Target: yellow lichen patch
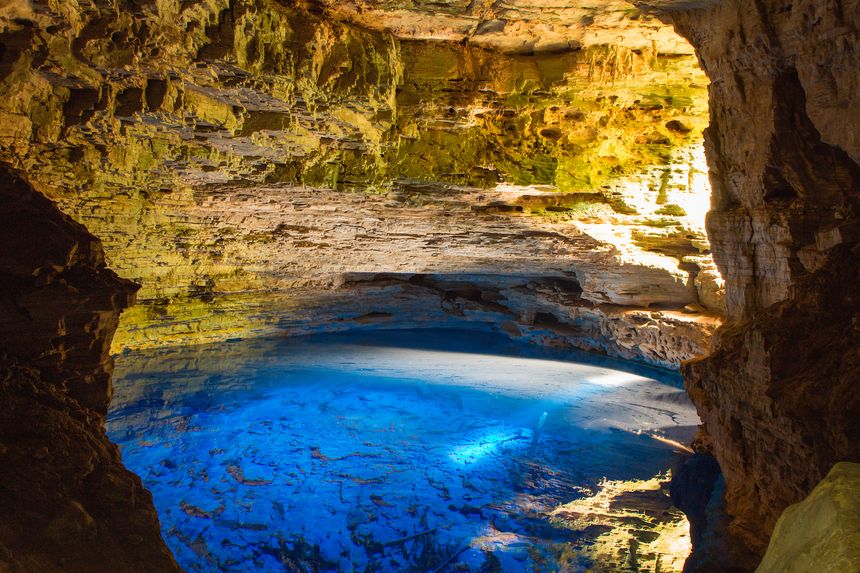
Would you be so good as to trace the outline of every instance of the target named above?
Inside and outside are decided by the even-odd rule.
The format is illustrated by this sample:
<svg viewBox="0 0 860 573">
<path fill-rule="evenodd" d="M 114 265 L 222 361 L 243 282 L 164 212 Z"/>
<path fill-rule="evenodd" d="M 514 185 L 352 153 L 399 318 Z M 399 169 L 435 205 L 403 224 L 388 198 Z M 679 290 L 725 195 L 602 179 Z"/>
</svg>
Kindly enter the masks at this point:
<svg viewBox="0 0 860 573">
<path fill-rule="evenodd" d="M 185 94 L 185 102 L 188 107 L 195 115 L 198 119 L 223 127 L 228 130 L 234 131 L 241 127 L 242 122 L 240 116 L 236 114 L 235 106 L 223 101 L 216 97 L 200 89 L 186 89 Z"/>
<path fill-rule="evenodd" d="M 24 116 L 0 111 L 0 145 L 14 149 L 17 153 L 25 153 L 29 148 L 29 142 L 32 130 L 32 124 L 28 118 Z"/>
<path fill-rule="evenodd" d="M 605 481 L 600 484 L 597 492 L 564 505 L 553 511 L 551 517 L 558 524 L 580 531 L 598 531 L 596 536 L 587 535 L 568 549 L 564 558 L 569 563 L 586 563 L 586 570 L 595 573 L 669 573 L 682 571 L 684 563 L 691 550 L 689 525 L 683 513 L 671 506 L 667 490 L 669 475 L 659 475 L 649 480 Z"/>
<path fill-rule="evenodd" d="M 115 354 L 127 348 L 139 349 L 165 346 L 203 344 L 231 339 L 270 335 L 277 332 L 273 317 L 262 312 L 268 304 L 274 304 L 273 297 L 258 293 L 242 293 L 215 297 L 194 298 L 189 296 L 172 298 L 161 301 L 145 301 L 128 309 L 123 313 L 121 322 L 112 342 L 111 352 Z"/>
<path fill-rule="evenodd" d="M 334 117 L 341 120 L 354 127 L 360 132 L 364 140 L 370 144 L 371 148 L 378 152 L 379 147 L 384 134 L 383 130 L 372 122 L 367 110 L 356 110 L 345 107 L 340 107 L 335 109 L 331 112 Z"/>
</svg>

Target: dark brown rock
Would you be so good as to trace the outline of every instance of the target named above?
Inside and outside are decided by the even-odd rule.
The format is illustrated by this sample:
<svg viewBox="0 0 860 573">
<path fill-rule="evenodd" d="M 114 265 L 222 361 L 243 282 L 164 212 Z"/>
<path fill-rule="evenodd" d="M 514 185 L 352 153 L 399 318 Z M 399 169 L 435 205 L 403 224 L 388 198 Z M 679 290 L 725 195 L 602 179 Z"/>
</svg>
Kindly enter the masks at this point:
<svg viewBox="0 0 860 573">
<path fill-rule="evenodd" d="M 841 256 L 832 255 L 830 265 L 799 285 L 797 298 L 757 313 L 753 319 L 728 325 L 719 332 L 718 349 L 707 359 L 692 362 L 684 368 L 688 391 L 696 404 L 727 482 L 727 505 L 734 518 L 731 531 L 742 537 L 757 554 L 763 551 L 777 518 L 784 508 L 803 499 L 837 460 L 860 460 L 860 393 L 855 385 L 860 368 L 860 333 L 856 326 L 860 312 L 860 300 L 852 287 L 858 280 L 856 256 L 843 246 Z"/>
<path fill-rule="evenodd" d="M 81 226 L 57 210 L 53 204 L 10 170 L 2 168 L 0 172 L 0 262 L 0 339 L 6 356 L 38 368 L 42 376 L 65 390 L 84 406 L 104 415 L 108 404 L 111 364 L 109 353 L 110 340 L 118 324 L 119 312 L 131 303 L 138 286 L 119 278 L 106 267 L 100 243 Z"/>
<path fill-rule="evenodd" d="M 854 229 L 860 217 L 860 35 L 860 5 L 857 1 L 763 0 L 751 4 L 736 0 L 723 2 L 659 2 L 659 9 L 672 16 L 678 28 L 693 44 L 710 79 L 711 125 L 706 134 L 713 189 L 713 206 L 708 226 L 714 257 L 726 281 L 729 322 L 719 331 L 717 350 L 707 358 L 689 363 L 684 369 L 688 389 L 699 410 L 714 453 L 725 476 L 727 509 L 733 520 L 729 530 L 760 556 L 778 517 L 785 507 L 804 498 L 837 460 L 860 461 L 860 339 L 857 328 L 860 312 L 856 286 L 860 267 Z"/>
<path fill-rule="evenodd" d="M 111 360 L 107 352 L 122 309 L 131 302 L 137 285 L 120 279 L 106 267 L 99 242 L 12 171 L 0 169 L 0 281 L 0 445 L 0 567 L 3 571 L 62 572 L 125 571 L 179 571 L 162 540 L 152 499 L 137 476 L 122 467 L 119 451 L 105 436 L 104 417 L 110 394 Z"/>
</svg>

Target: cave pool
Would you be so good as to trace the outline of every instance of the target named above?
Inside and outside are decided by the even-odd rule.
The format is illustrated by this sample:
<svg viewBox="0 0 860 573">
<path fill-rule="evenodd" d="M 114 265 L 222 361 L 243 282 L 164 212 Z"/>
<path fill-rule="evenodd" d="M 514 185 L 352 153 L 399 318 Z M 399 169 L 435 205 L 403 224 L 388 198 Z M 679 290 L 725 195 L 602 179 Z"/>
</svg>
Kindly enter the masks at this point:
<svg viewBox="0 0 860 573">
<path fill-rule="evenodd" d="M 548 516 L 554 508 L 595 491 L 604 480 L 646 480 L 671 468 L 679 453 L 671 441 L 689 443 L 699 421 L 682 389 L 679 375 L 570 350 L 548 349 L 513 341 L 494 333 L 448 330 L 409 330 L 316 335 L 307 337 L 235 341 L 212 345 L 129 352 L 117 357 L 114 396 L 107 425 L 110 438 L 121 447 L 124 464 L 141 477 L 155 499 L 165 540 L 185 571 L 288 571 L 397 572 L 587 570 L 587 559 L 560 569 L 562 553 L 579 534 Z"/>
</svg>

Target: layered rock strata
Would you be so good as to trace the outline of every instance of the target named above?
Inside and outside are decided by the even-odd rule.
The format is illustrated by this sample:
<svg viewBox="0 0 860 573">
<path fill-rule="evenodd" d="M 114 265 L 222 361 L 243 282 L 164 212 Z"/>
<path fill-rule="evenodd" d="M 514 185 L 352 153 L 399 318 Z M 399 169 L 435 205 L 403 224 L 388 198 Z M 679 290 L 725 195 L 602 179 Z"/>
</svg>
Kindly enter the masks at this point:
<svg viewBox="0 0 860 573">
<path fill-rule="evenodd" d="M 449 326 L 466 320 L 474 325 L 495 325 L 509 334 L 580 347 L 667 367 L 706 351 L 709 335 L 719 320 L 678 311 L 699 298 L 696 286 L 671 258 L 653 255 L 657 262 L 619 262 L 618 250 L 585 234 L 569 221 L 539 222 L 524 214 L 499 213 L 500 208 L 545 198 L 539 195 L 496 194 L 483 190 L 433 186 L 413 187 L 382 196 L 277 186 L 219 187 L 203 191 L 188 223 L 197 222 L 196 251 L 202 256 L 217 254 L 225 267 L 266 275 L 271 291 L 219 295 L 204 284 L 175 303 L 170 299 L 131 309 L 121 343 L 130 348 L 228 338 L 238 333 L 257 336 L 279 332 L 298 334 L 354 328 Z"/>
<path fill-rule="evenodd" d="M 342 2 L 319 0 L 315 3 L 331 17 L 357 23 L 366 28 L 384 30 L 400 38 L 439 40 L 469 44 L 506 53 L 527 54 L 570 51 L 596 46 L 616 45 L 635 50 L 658 49 L 661 53 L 687 55 L 692 53 L 691 46 L 676 34 L 669 25 L 623 0 L 607 0 L 597 3 L 578 0 L 560 3 L 549 0 L 511 0 L 507 2 L 460 0 L 441 2 L 422 0 L 407 3 L 387 0 L 351 0 Z"/>
<path fill-rule="evenodd" d="M 3 352 L 0 362 L 0 543 L 0 566 L 5 571 L 179 571 L 162 540 L 150 494 L 144 489 L 140 479 L 122 466 L 118 448 L 108 441 L 103 427 L 110 393 L 111 358 L 107 352 L 122 309 L 132 302 L 136 286 L 107 270 L 99 241 L 64 215 L 20 177 L 4 168 L 0 172 L 0 239 L 5 247 L 0 257 L 0 342 Z"/>
<path fill-rule="evenodd" d="M 154 344 L 199 342 L 275 332 L 286 317 L 334 315 L 338 318 L 383 311 L 364 299 L 367 284 L 339 280 L 346 273 L 437 275 L 466 284 L 472 275 L 519 275 L 522 284 L 564 277 L 583 291 L 573 312 L 529 287 L 506 307 L 504 321 L 484 313 L 486 320 L 511 333 L 533 330 L 537 305 L 551 317 L 536 322 L 560 340 L 670 367 L 701 352 L 722 308 L 720 285 L 696 211 L 707 187 L 698 141 L 706 120 L 705 79 L 688 53 L 660 41 L 669 28 L 619 2 L 596 27 L 638 36 L 637 45 L 591 43 L 577 53 L 499 54 L 468 45 L 416 42 L 342 22 L 307 11 L 260 0 L 229 3 L 140 5 L 119 17 L 98 2 L 49 11 L 39 2 L 4 22 L 0 75 L 1 159 L 18 166 L 65 211 L 102 239 L 111 268 L 141 284 L 140 306 L 125 318 L 114 349 Z M 528 19 L 533 31 L 568 18 L 541 10 Z M 616 343 L 601 338 L 616 331 L 633 332 Z M 684 309 L 700 315 L 665 318 Z"/>
<path fill-rule="evenodd" d="M 860 392 L 857 387 L 860 307 L 855 290 L 860 264 L 857 229 L 860 204 L 860 83 L 860 5 L 856 1 L 832 2 L 762 0 L 753 6 L 737 1 L 697 4 L 665 2 L 661 4 L 696 48 L 710 79 L 711 125 L 706 134 L 713 192 L 708 228 L 716 261 L 726 282 L 729 323 L 720 332 L 715 353 L 684 368 L 689 393 L 698 406 L 711 447 L 725 475 L 727 508 L 733 519 L 731 530 L 760 556 L 782 510 L 805 497 L 837 460 L 860 461 Z"/>
</svg>

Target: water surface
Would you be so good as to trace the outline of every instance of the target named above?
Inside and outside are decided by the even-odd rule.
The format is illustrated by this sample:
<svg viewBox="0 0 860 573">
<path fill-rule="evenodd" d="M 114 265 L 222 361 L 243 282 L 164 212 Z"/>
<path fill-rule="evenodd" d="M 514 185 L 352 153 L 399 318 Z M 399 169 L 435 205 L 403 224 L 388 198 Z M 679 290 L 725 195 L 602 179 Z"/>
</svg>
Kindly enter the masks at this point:
<svg viewBox="0 0 860 573">
<path fill-rule="evenodd" d="M 699 422 L 675 375 L 571 351 L 542 350 L 486 333 L 451 331 L 396 331 L 383 333 L 328 335 L 294 339 L 266 339 L 125 354 L 117 360 L 114 397 L 107 427 L 112 440 L 120 444 L 126 465 L 141 476 L 153 495 L 168 545 L 186 571 L 554 571 L 566 545 L 579 534 L 548 519 L 551 509 L 591 492 L 601 480 L 647 479 L 670 468 L 676 455 L 671 445 L 653 436 L 688 442 Z"/>
</svg>

